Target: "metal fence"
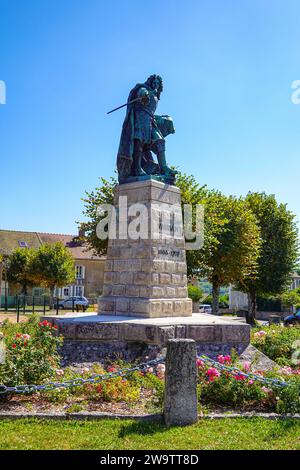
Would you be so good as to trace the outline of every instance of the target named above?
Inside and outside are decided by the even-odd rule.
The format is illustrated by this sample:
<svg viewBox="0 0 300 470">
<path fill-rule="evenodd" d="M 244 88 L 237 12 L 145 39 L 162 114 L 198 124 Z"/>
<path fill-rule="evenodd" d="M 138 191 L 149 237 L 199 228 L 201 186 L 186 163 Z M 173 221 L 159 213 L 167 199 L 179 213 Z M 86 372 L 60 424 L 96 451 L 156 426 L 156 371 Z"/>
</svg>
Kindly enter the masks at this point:
<svg viewBox="0 0 300 470">
<path fill-rule="evenodd" d="M 36 296 L 14 295 L 16 296 L 4 295 L 0 297 L 0 313 L 16 314 L 18 323 L 21 315 L 31 314 L 34 313 L 38 313 L 45 315 L 52 311 L 57 315 L 60 313 L 63 308 L 62 303 L 65 299 L 57 297 L 51 297 L 46 295 Z M 73 299 L 64 310 L 75 312 L 81 310 L 81 306 L 77 304 L 73 297 Z M 89 307 L 91 307 L 97 303 L 97 299 L 88 299 L 89 303 Z"/>
</svg>

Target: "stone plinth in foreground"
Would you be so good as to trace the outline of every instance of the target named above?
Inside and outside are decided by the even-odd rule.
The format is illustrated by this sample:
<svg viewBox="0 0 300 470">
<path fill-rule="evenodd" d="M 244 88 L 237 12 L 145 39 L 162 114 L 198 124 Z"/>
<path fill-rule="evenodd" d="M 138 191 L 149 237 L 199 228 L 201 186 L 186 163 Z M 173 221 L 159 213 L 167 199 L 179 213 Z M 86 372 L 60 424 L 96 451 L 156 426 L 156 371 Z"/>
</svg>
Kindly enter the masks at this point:
<svg viewBox="0 0 300 470">
<path fill-rule="evenodd" d="M 218 317 L 207 314 L 194 314 L 188 317 L 148 318 L 138 318 L 119 316 L 103 316 L 87 314 L 69 314 L 44 318 L 57 325 L 59 331 L 64 337 L 64 342 L 61 352 L 64 364 L 75 362 L 86 362 L 101 361 L 110 358 L 121 357 L 125 360 L 143 360 L 156 357 L 162 350 L 170 339 L 187 338 L 195 340 L 198 353 L 215 357 L 219 354 L 230 354 L 233 347 L 239 355 L 246 349 L 250 341 L 250 326 L 240 320 Z"/>
<path fill-rule="evenodd" d="M 178 188 L 151 179 L 117 186 L 114 197 L 114 205 L 118 211 L 121 221 L 125 214 L 120 210 L 120 198 L 127 198 L 128 209 L 134 204 L 143 204 L 148 214 L 147 218 L 146 237 L 135 240 L 129 237 L 109 239 L 104 277 L 103 296 L 99 298 L 99 315 L 113 315 L 156 318 L 156 317 L 190 316 L 192 312 L 192 302 L 187 295 L 186 255 L 181 213 L 181 196 Z M 166 222 L 170 228 L 168 234 L 165 229 Z M 128 223 L 137 216 L 133 216 L 128 218 Z"/>
</svg>

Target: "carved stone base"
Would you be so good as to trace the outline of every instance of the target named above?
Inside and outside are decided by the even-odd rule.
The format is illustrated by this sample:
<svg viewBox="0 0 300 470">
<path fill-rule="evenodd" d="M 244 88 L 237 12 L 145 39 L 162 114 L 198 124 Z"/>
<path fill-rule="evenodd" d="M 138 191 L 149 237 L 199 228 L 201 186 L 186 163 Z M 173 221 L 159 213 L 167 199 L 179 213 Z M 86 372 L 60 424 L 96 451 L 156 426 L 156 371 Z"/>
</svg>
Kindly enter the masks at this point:
<svg viewBox="0 0 300 470">
<path fill-rule="evenodd" d="M 149 318 L 145 319 L 140 318 L 109 316 L 102 316 L 84 313 L 78 314 L 68 314 L 43 318 L 58 326 L 58 332 L 64 336 L 64 342 L 60 350 L 63 365 L 86 362 L 113 360 L 122 358 L 127 361 L 137 360 L 141 362 L 156 358 L 166 345 L 169 339 L 178 338 L 190 338 L 196 341 L 198 354 L 205 354 L 214 358 L 221 354 L 225 355 L 230 354 L 233 347 L 239 355 L 248 347 L 250 339 L 250 326 L 232 318 L 215 316 L 207 314 L 195 314 L 189 317 Z"/>
<path fill-rule="evenodd" d="M 153 318 L 175 316 L 190 316 L 192 313 L 192 309 L 190 300 L 185 298 L 165 299 L 143 298 L 119 297 L 111 297 L 103 297 L 99 299 L 99 314 L 117 315 L 121 315 L 137 317 L 149 317 Z"/>
<path fill-rule="evenodd" d="M 146 180 L 117 186 L 114 198 L 114 204 L 118 211 L 120 221 L 124 215 L 119 205 L 120 198 L 127 198 L 128 209 L 134 204 L 143 204 L 147 211 L 147 236 L 141 239 L 122 238 L 118 237 L 109 240 L 104 277 L 103 296 L 99 298 L 99 315 L 120 315 L 140 317 L 154 317 L 187 316 L 192 315 L 192 302 L 187 295 L 186 253 L 181 216 L 181 198 L 179 189 L 155 180 Z M 169 234 L 165 226 L 166 220 L 171 221 L 169 225 Z"/>
</svg>

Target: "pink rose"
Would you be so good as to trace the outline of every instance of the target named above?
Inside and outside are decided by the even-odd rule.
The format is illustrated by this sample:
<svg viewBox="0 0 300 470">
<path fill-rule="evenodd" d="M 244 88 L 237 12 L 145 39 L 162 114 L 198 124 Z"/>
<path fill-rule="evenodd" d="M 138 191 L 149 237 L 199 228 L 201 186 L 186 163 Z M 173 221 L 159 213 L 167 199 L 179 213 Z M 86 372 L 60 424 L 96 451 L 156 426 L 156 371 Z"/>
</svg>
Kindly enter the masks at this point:
<svg viewBox="0 0 300 470">
<path fill-rule="evenodd" d="M 264 337 L 267 333 L 263 330 L 259 330 L 261 331 L 256 332 L 254 335 L 255 338 L 259 338 Z"/>
<path fill-rule="evenodd" d="M 231 362 L 231 356 L 229 355 L 224 355 L 226 356 L 220 355 L 217 356 L 217 361 L 222 364 L 230 364 Z"/>
<path fill-rule="evenodd" d="M 212 367 L 210 368 L 206 371 L 206 375 L 208 376 L 209 381 L 215 381 L 213 380 L 221 375 L 219 371 L 216 368 Z"/>
<path fill-rule="evenodd" d="M 230 355 L 226 355 L 225 357 L 224 355 L 224 359 L 226 364 L 230 364 L 232 360 Z"/>
<path fill-rule="evenodd" d="M 22 339 L 27 341 L 28 340 L 30 339 L 30 335 L 28 334 L 22 334 Z"/>
<path fill-rule="evenodd" d="M 235 375 L 234 378 L 238 381 L 242 381 L 246 379 L 245 375 L 241 373 L 239 373 Z"/>
<path fill-rule="evenodd" d="M 245 372 L 249 372 L 251 368 L 251 363 L 249 361 L 245 361 L 243 364 L 243 369 Z"/>
</svg>

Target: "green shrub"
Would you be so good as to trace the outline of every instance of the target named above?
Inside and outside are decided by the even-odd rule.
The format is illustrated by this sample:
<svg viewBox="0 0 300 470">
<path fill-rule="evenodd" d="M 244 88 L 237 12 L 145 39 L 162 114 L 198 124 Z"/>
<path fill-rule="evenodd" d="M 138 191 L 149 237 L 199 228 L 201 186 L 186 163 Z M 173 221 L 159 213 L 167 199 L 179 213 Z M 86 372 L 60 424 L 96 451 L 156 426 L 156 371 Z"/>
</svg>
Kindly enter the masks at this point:
<svg viewBox="0 0 300 470">
<path fill-rule="evenodd" d="M 228 308 L 229 306 L 229 296 L 228 294 L 224 294 L 219 296 L 219 307 L 222 308 Z M 212 305 L 212 295 L 208 295 L 204 300 L 203 298 L 203 303 L 206 304 Z"/>
<path fill-rule="evenodd" d="M 197 286 L 192 285 L 188 285 L 188 295 L 190 299 L 194 302 L 200 301 L 203 295 L 203 293 L 201 289 Z"/>
<path fill-rule="evenodd" d="M 237 372 L 232 374 L 213 365 L 209 365 L 198 359 L 198 396 L 201 404 L 213 407 L 224 407 L 234 409 L 245 409 L 276 411 L 282 413 L 298 413 L 300 410 L 300 370 L 294 370 L 289 367 L 281 369 L 276 369 L 266 372 L 257 372 L 262 376 L 269 379 L 282 379 L 289 385 L 279 387 L 266 382 L 261 382 Z M 235 362 L 233 356 L 219 356 L 218 361 L 223 364 L 228 365 L 235 364 L 237 368 L 246 372 L 252 371 L 253 364 L 247 363 L 243 365 Z"/>
<path fill-rule="evenodd" d="M 300 380 L 296 378 L 289 381 L 289 386 L 281 388 L 277 393 L 278 399 L 276 407 L 276 411 L 279 413 L 299 413 L 300 409 Z"/>
<path fill-rule="evenodd" d="M 212 305 L 212 296 L 211 294 L 209 295 L 203 299 L 203 303 L 205 304 Z"/>
<path fill-rule="evenodd" d="M 224 295 L 219 296 L 219 307 L 222 308 L 229 308 L 229 296 L 228 294 L 224 294 Z"/>
<path fill-rule="evenodd" d="M 300 340 L 300 326 L 285 327 L 280 325 L 272 325 L 267 327 L 259 327 L 252 330 L 251 335 L 251 344 L 254 346 L 280 365 L 285 365 L 290 364 L 295 365 L 292 360 L 293 353 L 295 352 L 296 346 L 295 342 Z"/>
<path fill-rule="evenodd" d="M 58 346 L 62 343 L 62 337 L 57 335 L 57 329 L 46 321 L 42 322 L 38 322 L 38 317 L 32 316 L 28 322 L 16 325 L 5 321 L 1 329 L 5 339 L 6 349 L 6 354 L 5 363 L 0 366 L 0 383 L 11 386 L 26 384 L 38 384 L 52 377 L 60 362 L 60 359 L 57 350 Z"/>
<path fill-rule="evenodd" d="M 87 401 L 100 402 L 109 402 L 113 403 L 124 402 L 130 404 L 134 404 L 140 399 L 142 391 L 146 391 L 152 405 L 161 407 L 163 402 L 164 388 L 164 381 L 153 373 L 151 368 L 151 372 L 143 372 L 135 371 L 124 377 L 121 376 L 101 381 L 95 384 L 91 383 L 86 384 L 80 387 L 61 388 L 46 392 L 45 395 L 48 401 L 56 403 L 64 403 L 76 397 Z M 56 382 L 62 382 L 82 378 L 87 379 L 91 378 L 96 374 L 105 374 L 108 372 L 116 372 L 120 369 L 133 367 L 131 365 L 121 361 L 114 365 L 110 365 L 105 369 L 98 364 L 94 364 L 91 368 L 85 368 L 81 370 L 74 371 L 72 368 L 68 367 L 63 370 L 57 370 L 57 375 Z"/>
</svg>

